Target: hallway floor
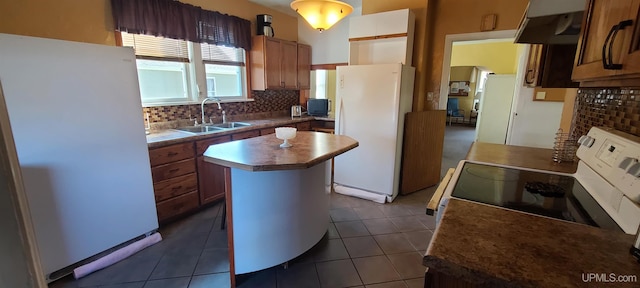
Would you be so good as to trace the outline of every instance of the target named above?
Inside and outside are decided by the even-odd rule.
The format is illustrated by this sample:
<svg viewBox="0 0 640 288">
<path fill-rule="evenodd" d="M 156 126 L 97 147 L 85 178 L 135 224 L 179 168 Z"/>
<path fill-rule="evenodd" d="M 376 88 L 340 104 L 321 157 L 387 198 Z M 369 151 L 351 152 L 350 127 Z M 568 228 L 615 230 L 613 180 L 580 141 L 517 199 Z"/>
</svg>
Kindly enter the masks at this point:
<svg viewBox="0 0 640 288">
<path fill-rule="evenodd" d="M 400 196 L 392 203 L 382 204 L 337 194 L 331 194 L 330 226 L 327 233 L 321 241 L 306 253 L 291 261 L 286 269 L 281 265 L 257 272 L 239 276 L 237 287 L 309 288 L 316 287 L 369 287 L 374 288 L 423 287 L 425 267 L 421 263 L 435 227 L 435 218 L 425 214 L 425 205 L 436 188 L 432 187 L 406 196 Z M 229 265 L 226 230 L 220 230 L 222 202 L 159 230 L 164 240 L 116 264 L 77 280 L 69 276 L 50 284 L 51 288 L 97 287 L 122 288 L 163 287 L 172 288 L 201 287 L 220 288 L 229 287 Z"/>
<path fill-rule="evenodd" d="M 449 168 L 455 168 L 460 160 L 465 159 L 468 151 L 475 138 L 475 127 L 459 125 L 454 125 L 452 126 L 446 126 L 441 171 L 441 177 L 443 177 Z"/>
</svg>

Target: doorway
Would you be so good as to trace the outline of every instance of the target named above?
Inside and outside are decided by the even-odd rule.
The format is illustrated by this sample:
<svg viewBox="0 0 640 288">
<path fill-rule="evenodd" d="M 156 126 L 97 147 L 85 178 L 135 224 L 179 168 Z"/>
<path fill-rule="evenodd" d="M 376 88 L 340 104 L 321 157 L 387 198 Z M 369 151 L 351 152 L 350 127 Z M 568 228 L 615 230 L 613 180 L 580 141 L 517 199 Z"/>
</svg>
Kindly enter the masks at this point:
<svg viewBox="0 0 640 288">
<path fill-rule="evenodd" d="M 459 161 L 465 159 L 466 153 L 473 142 L 478 139 L 478 129 L 482 123 L 482 99 L 488 79 L 497 77 L 492 75 L 511 75 L 514 79 L 508 98 L 507 106 L 492 107 L 499 110 L 506 119 L 502 121 L 485 117 L 485 122 L 498 121 L 504 122 L 502 144 L 508 143 L 507 136 L 512 123 L 512 113 L 519 91 L 518 79 L 522 79 L 526 64 L 526 55 L 528 51 L 528 45 L 514 44 L 513 39 L 516 30 L 499 31 L 450 35 L 446 35 L 439 103 L 439 108 L 447 110 L 449 99 L 456 99 L 450 102 L 457 102 L 463 116 L 457 119 L 447 119 L 442 167 L 442 176 L 448 168 L 455 167 Z"/>
</svg>

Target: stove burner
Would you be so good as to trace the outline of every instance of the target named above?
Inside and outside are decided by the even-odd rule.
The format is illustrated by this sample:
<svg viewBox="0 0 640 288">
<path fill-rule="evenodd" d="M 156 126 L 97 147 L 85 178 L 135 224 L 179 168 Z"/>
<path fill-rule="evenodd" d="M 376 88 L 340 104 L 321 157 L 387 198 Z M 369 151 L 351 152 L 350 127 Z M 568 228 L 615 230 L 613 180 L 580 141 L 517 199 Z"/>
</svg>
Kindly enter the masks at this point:
<svg viewBox="0 0 640 288">
<path fill-rule="evenodd" d="M 564 197 L 565 191 L 562 187 L 553 184 L 536 181 L 532 182 L 527 182 L 524 187 L 528 192 L 539 194 L 545 197 L 549 197 L 558 198 Z"/>
</svg>

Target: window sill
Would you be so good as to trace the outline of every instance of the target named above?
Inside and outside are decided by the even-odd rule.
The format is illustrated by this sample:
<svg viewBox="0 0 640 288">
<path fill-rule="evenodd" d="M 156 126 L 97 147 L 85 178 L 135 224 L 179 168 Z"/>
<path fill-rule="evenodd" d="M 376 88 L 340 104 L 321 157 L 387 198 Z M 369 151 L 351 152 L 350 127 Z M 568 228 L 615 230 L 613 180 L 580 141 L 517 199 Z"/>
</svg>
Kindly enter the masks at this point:
<svg viewBox="0 0 640 288">
<path fill-rule="evenodd" d="M 183 101 L 179 102 L 175 102 L 153 103 L 142 103 L 142 107 L 148 107 L 169 106 L 191 105 L 200 105 L 202 101 Z M 220 103 L 231 103 L 248 102 L 252 102 L 254 101 L 253 97 L 248 99 L 221 99 Z M 211 103 L 215 103 L 213 102 L 208 102 Z"/>
</svg>

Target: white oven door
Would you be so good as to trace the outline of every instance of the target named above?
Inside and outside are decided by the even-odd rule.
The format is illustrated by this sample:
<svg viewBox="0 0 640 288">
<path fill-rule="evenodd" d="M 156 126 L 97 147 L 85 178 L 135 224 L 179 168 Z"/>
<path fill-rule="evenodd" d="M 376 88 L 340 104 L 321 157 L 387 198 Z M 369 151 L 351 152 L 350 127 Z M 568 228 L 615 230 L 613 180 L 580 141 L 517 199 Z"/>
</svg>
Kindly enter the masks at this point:
<svg viewBox="0 0 640 288">
<path fill-rule="evenodd" d="M 428 203 L 426 211 L 427 215 L 436 215 L 436 225 L 439 223 L 445 208 L 448 202 L 456 182 L 459 176 L 463 166 L 466 161 L 464 160 L 459 162 L 458 166 L 454 169 L 455 168 L 450 168 L 446 173 L 432 197 Z"/>
</svg>

